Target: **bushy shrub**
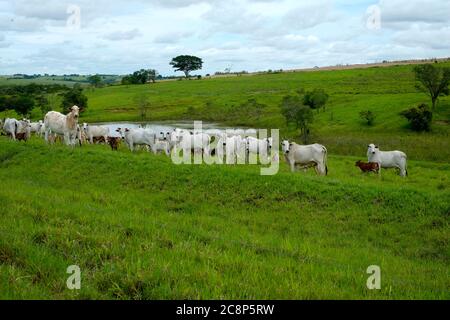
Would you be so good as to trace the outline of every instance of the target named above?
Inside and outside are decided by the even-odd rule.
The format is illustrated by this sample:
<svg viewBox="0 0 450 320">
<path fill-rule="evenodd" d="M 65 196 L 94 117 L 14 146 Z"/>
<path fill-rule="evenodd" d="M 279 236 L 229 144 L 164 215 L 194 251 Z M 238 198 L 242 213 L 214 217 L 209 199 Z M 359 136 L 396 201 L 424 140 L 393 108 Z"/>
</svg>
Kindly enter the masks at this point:
<svg viewBox="0 0 450 320">
<path fill-rule="evenodd" d="M 432 119 L 432 112 L 426 104 L 421 104 L 416 108 L 412 108 L 408 110 L 401 112 L 401 115 L 405 117 L 410 123 L 412 130 L 420 132 L 421 131 L 430 131 L 431 127 Z"/>
<path fill-rule="evenodd" d="M 364 111 L 360 112 L 360 116 L 365 122 L 366 120 L 367 125 L 372 126 L 376 117 L 374 113 L 372 111 L 368 110 L 369 111 Z"/>
</svg>

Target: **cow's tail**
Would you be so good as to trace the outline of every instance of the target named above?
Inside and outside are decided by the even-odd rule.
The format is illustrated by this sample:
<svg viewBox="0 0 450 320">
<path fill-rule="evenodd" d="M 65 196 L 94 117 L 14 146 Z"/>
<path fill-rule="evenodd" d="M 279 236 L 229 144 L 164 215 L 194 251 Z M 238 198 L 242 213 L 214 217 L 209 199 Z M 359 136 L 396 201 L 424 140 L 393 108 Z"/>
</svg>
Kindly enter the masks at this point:
<svg viewBox="0 0 450 320">
<path fill-rule="evenodd" d="M 328 175 L 328 171 L 327 160 L 328 152 L 326 147 L 324 146 L 322 146 L 324 154 L 323 161 L 325 169 L 325 174 Z"/>
</svg>

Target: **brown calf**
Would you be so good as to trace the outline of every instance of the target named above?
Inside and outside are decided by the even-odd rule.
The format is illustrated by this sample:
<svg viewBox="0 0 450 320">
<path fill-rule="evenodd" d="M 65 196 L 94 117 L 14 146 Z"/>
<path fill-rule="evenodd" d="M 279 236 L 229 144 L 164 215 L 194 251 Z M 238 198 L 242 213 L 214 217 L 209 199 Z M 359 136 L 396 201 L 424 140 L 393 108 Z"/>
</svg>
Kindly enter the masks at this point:
<svg viewBox="0 0 450 320">
<path fill-rule="evenodd" d="M 16 140 L 19 141 L 25 141 L 25 143 L 28 139 L 29 138 L 27 133 L 16 133 Z"/>
<path fill-rule="evenodd" d="M 105 138 L 103 137 L 93 137 L 93 140 L 94 144 L 106 143 Z"/>
<path fill-rule="evenodd" d="M 108 137 L 108 143 L 113 151 L 117 151 L 120 144 L 121 138 L 119 137 Z"/>
<path fill-rule="evenodd" d="M 361 161 L 357 161 L 356 164 L 356 166 L 360 168 L 362 172 L 370 172 L 379 173 L 379 164 L 377 163 L 369 162 L 371 163 L 366 163 Z"/>
</svg>

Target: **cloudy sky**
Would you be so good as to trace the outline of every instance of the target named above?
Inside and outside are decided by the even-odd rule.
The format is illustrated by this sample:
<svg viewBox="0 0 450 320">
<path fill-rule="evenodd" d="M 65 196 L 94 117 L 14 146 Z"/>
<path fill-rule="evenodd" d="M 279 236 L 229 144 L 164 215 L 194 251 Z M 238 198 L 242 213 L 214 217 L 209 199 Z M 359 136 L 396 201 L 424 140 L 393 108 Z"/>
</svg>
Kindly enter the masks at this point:
<svg viewBox="0 0 450 320">
<path fill-rule="evenodd" d="M 76 73 L 87 74 L 98 73 L 125 74 L 141 68 L 154 68 L 164 75 L 174 75 L 173 71 L 169 65 L 171 58 L 180 54 L 190 54 L 202 57 L 205 63 L 202 74 L 211 73 L 229 68 L 233 71 L 252 71 L 272 69 L 286 69 L 359 63 L 416 58 L 450 57 L 450 0 L 249 0 L 0 0 L 0 74 L 27 73 L 49 73 L 53 74 Z"/>
</svg>

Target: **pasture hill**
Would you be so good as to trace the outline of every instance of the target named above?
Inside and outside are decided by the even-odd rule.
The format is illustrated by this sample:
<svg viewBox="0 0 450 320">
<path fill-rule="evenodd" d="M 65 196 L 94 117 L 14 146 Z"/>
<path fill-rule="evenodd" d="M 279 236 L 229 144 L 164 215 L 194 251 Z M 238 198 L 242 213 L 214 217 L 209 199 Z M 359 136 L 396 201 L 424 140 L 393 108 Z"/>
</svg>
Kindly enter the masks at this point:
<svg viewBox="0 0 450 320">
<path fill-rule="evenodd" d="M 378 143 L 383 150 L 400 149 L 405 151 L 411 159 L 440 161 L 444 162 L 450 159 L 449 135 L 450 131 L 450 97 L 443 97 L 434 115 L 433 132 L 421 134 L 411 132 L 406 119 L 398 114 L 402 111 L 424 103 L 430 104 L 429 98 L 417 89 L 412 65 L 356 69 L 309 72 L 292 72 L 205 79 L 199 80 L 159 82 L 154 84 L 127 86 L 111 86 L 88 92 L 89 108 L 82 116 L 82 121 L 92 122 L 111 121 L 141 121 L 140 111 L 136 101 L 136 96 L 147 96 L 150 103 L 146 121 L 179 120 L 202 120 L 212 122 L 217 122 L 231 126 L 243 126 L 261 128 L 280 128 L 282 137 L 298 139 L 298 131 L 288 128 L 280 111 L 280 105 L 284 95 L 293 94 L 301 88 L 307 90 L 324 89 L 330 97 L 325 110 L 315 114 L 311 140 L 326 145 L 332 154 L 360 156 L 365 154 L 367 144 L 371 142 Z M 359 112 L 371 110 L 376 116 L 374 125 L 369 127 L 360 119 Z M 250 99 L 264 106 L 260 114 L 247 105 Z M 450 66 L 450 62 L 442 62 L 438 66 Z"/>
<path fill-rule="evenodd" d="M 174 165 L 168 157 L 154 155 L 141 151 L 133 154 L 122 146 L 117 153 L 102 145 L 89 145 L 73 149 L 60 145 L 47 146 L 41 139 L 34 137 L 26 143 L 0 138 L 0 298 L 54 299 L 449 299 L 449 252 L 450 177 L 448 125 L 449 99 L 442 99 L 435 115 L 432 133 L 413 134 L 398 112 L 428 100 L 425 95 L 415 91 L 411 65 L 395 67 L 329 71 L 288 73 L 228 78 L 165 82 L 139 86 L 111 86 L 88 92 L 90 105 L 81 122 L 139 120 L 139 108 L 134 103 L 136 95 L 148 94 L 151 103 L 148 121 L 199 119 L 239 126 L 281 128 L 284 136 L 296 136 L 296 132 L 286 126 L 278 108 L 282 97 L 300 88 L 324 88 L 331 97 L 326 110 L 316 114 L 312 139 L 329 147 L 329 176 L 320 178 L 312 172 L 291 174 L 283 163 L 278 176 L 260 176 L 259 166 Z M 401 148 L 409 155 L 409 177 L 401 178 L 393 171 L 383 171 L 382 177 L 361 174 L 355 166 L 355 160 L 364 159 L 368 142 L 377 142 L 385 149 Z M 67 266 L 78 265 L 82 273 L 81 289 L 71 291 L 66 286 Z M 367 290 L 367 268 L 373 265 L 381 267 L 381 290 Z M 243 107 L 250 98 L 267 105 L 259 117 Z M 359 112 L 368 109 L 377 114 L 375 125 L 369 128 L 359 119 Z"/>
</svg>

